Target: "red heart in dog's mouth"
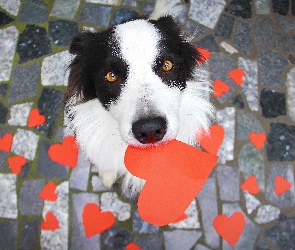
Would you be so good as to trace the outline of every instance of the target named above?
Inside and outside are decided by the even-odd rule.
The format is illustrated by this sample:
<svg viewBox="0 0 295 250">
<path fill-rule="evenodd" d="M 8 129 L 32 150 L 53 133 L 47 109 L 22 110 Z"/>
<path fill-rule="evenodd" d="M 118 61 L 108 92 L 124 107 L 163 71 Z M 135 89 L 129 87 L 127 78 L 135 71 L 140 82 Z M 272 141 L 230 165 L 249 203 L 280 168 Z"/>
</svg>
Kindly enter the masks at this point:
<svg viewBox="0 0 295 250">
<path fill-rule="evenodd" d="M 137 148 L 130 146 L 126 149 L 124 162 L 126 167 L 130 173 L 138 177 L 147 180 L 140 194 L 137 205 L 139 214 L 143 220 L 152 224 L 162 226 L 177 221 L 182 218 L 187 208 L 202 188 L 214 167 L 219 157 L 208 154 L 194 147 L 173 139 L 172 141 L 158 146 L 143 148 Z"/>
</svg>

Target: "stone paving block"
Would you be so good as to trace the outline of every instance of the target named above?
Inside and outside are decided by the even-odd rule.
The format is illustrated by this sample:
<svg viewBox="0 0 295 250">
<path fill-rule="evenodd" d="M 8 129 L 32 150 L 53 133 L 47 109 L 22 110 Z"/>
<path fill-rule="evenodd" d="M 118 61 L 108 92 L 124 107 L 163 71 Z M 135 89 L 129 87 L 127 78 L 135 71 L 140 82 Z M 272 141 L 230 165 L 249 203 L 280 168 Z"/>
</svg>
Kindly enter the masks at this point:
<svg viewBox="0 0 295 250">
<path fill-rule="evenodd" d="M 246 205 L 247 213 L 250 214 L 259 206 L 261 205 L 261 202 L 252 195 L 247 192 L 248 191 L 243 191 L 244 196 Z"/>
<path fill-rule="evenodd" d="M 76 22 L 63 20 L 58 20 L 54 21 L 50 21 L 49 24 L 49 36 L 50 38 L 56 46 L 68 46 L 70 45 L 73 38 L 79 32 L 78 28 L 78 24 Z"/>
<path fill-rule="evenodd" d="M 205 184 L 197 197 L 200 206 L 202 217 L 202 226 L 205 236 L 205 240 L 208 246 L 212 248 L 219 248 L 220 246 L 219 236 L 215 230 L 212 222 L 217 215 L 218 215 L 217 198 L 215 180 L 212 178 L 208 178 Z"/>
<path fill-rule="evenodd" d="M 12 64 L 15 53 L 15 48 L 17 43 L 18 33 L 19 33 L 15 26 L 13 26 L 0 30 L 0 41 L 1 39 L 0 48 L 1 53 L 0 62 L 0 81 L 8 81 L 10 78 L 10 76 L 12 68 Z M 1 6 L 1 1 L 0 4 Z"/>
<path fill-rule="evenodd" d="M 278 14 L 286 16 L 288 14 L 289 6 L 289 1 L 287 0 L 272 0 L 272 5 L 273 11 L 274 13 L 278 13 Z"/>
<path fill-rule="evenodd" d="M 42 249 L 68 249 L 68 236 L 69 232 L 68 228 L 69 206 L 68 202 L 69 198 L 68 196 L 69 192 L 69 183 L 66 181 L 57 186 L 56 191 L 58 198 L 56 202 L 44 201 L 43 213 L 42 214 L 44 219 L 46 213 L 50 211 L 55 215 L 59 223 L 59 228 L 53 231 L 49 230 L 41 230 L 40 243 Z"/>
<path fill-rule="evenodd" d="M 37 216 L 42 214 L 43 200 L 39 198 L 39 194 L 43 188 L 46 182 L 42 179 L 37 179 L 35 180 L 29 180 L 24 182 L 20 190 L 19 199 L 19 211 L 20 209 L 22 215 L 29 215 L 29 216 L 33 215 Z"/>
<path fill-rule="evenodd" d="M 285 17 L 281 16 L 280 15 L 277 19 L 282 28 L 286 30 L 286 31 L 290 31 L 295 29 L 295 22 L 294 18 Z"/>
<path fill-rule="evenodd" d="M 197 244 L 195 248 L 193 249 L 196 250 L 210 250 L 210 249 L 200 244 Z"/>
<path fill-rule="evenodd" d="M 83 224 L 82 215 L 84 206 L 89 203 L 94 203 L 98 205 L 99 205 L 99 196 L 95 194 L 87 193 L 80 193 L 78 194 L 73 194 L 72 197 L 72 228 L 71 226 L 72 234 L 71 241 L 70 250 L 84 250 L 95 249 L 99 250 L 100 248 L 100 234 L 94 236 L 89 238 L 86 238 L 85 232 Z"/>
<path fill-rule="evenodd" d="M 295 120 L 295 67 L 294 67 L 288 72 L 287 77 L 286 83 L 287 89 L 287 96 L 288 114 L 294 122 Z"/>
<path fill-rule="evenodd" d="M 138 234 L 155 234 L 159 232 L 159 226 L 155 226 L 146 222 L 143 220 L 141 218 L 138 213 L 138 212 L 137 208 L 133 213 L 133 233 Z"/>
<path fill-rule="evenodd" d="M 282 52 L 295 52 L 295 35 L 287 34 L 278 34 L 278 43 L 279 47 Z"/>
<path fill-rule="evenodd" d="M 210 29 L 207 28 L 195 22 L 188 20 L 186 23 L 186 32 L 189 36 L 193 38 L 193 37 L 197 38 L 202 36 L 210 32 Z"/>
<path fill-rule="evenodd" d="M 237 107 L 241 109 L 244 109 L 245 105 L 244 106 L 244 101 L 242 95 L 243 94 L 239 94 L 235 96 L 230 99 L 229 102 Z"/>
<path fill-rule="evenodd" d="M 45 141 L 41 141 L 39 145 L 38 164 L 37 170 L 38 174 L 42 175 L 43 176 L 48 180 L 50 180 L 56 178 L 60 179 L 64 179 L 67 177 L 68 169 L 64 166 L 60 164 L 56 163 L 49 158 L 48 154 L 48 150 L 51 145 L 51 144 Z"/>
<path fill-rule="evenodd" d="M 167 231 L 163 233 L 165 245 L 165 249 L 173 250 L 177 250 L 181 249 L 184 250 L 188 250 L 192 248 L 193 246 L 198 240 L 202 235 L 202 233 L 198 231 L 189 231 L 179 230 L 175 230 L 170 232 Z"/>
<path fill-rule="evenodd" d="M 271 165 L 267 175 L 266 186 L 266 199 L 274 204 L 280 208 L 288 207 L 290 206 L 294 206 L 295 204 L 294 173 L 292 166 L 293 165 Z M 281 176 L 287 180 L 287 181 L 293 186 L 284 193 L 280 195 L 277 195 L 274 190 L 275 186 L 276 186 L 275 181 L 276 176 Z"/>
<path fill-rule="evenodd" d="M 264 165 L 265 167 L 264 153 L 263 151 L 259 151 L 254 147 L 252 143 L 246 143 L 242 148 L 239 153 L 238 160 L 239 169 L 242 173 L 245 180 L 246 179 L 253 175 L 257 178 L 257 183 L 261 191 L 265 191 L 264 180 L 265 182 L 265 177 L 264 172 L 265 174 Z"/>
<path fill-rule="evenodd" d="M 227 52 L 231 54 L 234 54 L 239 52 L 231 45 L 226 42 L 225 43 L 224 41 L 220 43 L 220 46 Z"/>
<path fill-rule="evenodd" d="M 4 13 L 5 12 L 0 12 L 0 27 L 4 26 L 14 21 L 14 19 Z"/>
<path fill-rule="evenodd" d="M 102 233 L 102 241 L 103 249 L 109 249 L 124 250 L 126 249 L 126 245 L 131 241 L 132 237 L 132 235 L 127 231 L 123 229 L 122 229 L 116 225 L 113 226 L 113 227 L 106 231 Z"/>
<path fill-rule="evenodd" d="M 199 47 L 207 50 L 211 52 L 219 52 L 219 48 L 213 36 L 214 35 L 209 35 L 205 37 L 199 41 L 194 44 L 197 47 Z"/>
<path fill-rule="evenodd" d="M 17 130 L 13 138 L 13 141 L 11 151 L 16 154 L 24 157 L 29 160 L 34 160 L 38 144 L 39 138 L 40 137 L 33 132 L 28 130 L 21 129 L 17 129 Z"/>
<path fill-rule="evenodd" d="M 18 14 L 21 3 L 20 0 L 3 0 L 0 2 L 0 6 L 4 9 L 9 13 L 15 16 Z"/>
<path fill-rule="evenodd" d="M 134 242 L 139 246 L 141 250 L 162 250 L 163 248 L 163 240 L 161 235 L 159 234 L 157 235 L 152 235 L 137 237 L 134 238 Z"/>
<path fill-rule="evenodd" d="M 232 0 L 229 5 L 228 4 L 225 10 L 225 11 L 238 17 L 241 17 L 245 19 L 251 18 L 252 14 L 251 8 L 252 4 L 252 1 L 250 0 Z"/>
<path fill-rule="evenodd" d="M 64 18 L 73 19 L 78 9 L 80 2 L 80 0 L 55 0 L 53 7 L 51 11 L 50 16 L 54 16 Z"/>
<path fill-rule="evenodd" d="M 38 240 L 39 240 L 40 225 L 40 221 L 23 221 L 22 223 L 21 240 L 21 250 L 38 248 L 39 244 Z"/>
<path fill-rule="evenodd" d="M 235 128 L 235 114 L 236 112 L 234 107 L 229 107 L 224 109 L 216 111 L 216 117 L 218 124 L 222 126 L 225 132 L 224 139 L 221 145 L 217 154 L 219 158 L 219 162 L 224 165 L 226 162 L 234 159 L 234 150 L 235 132 L 234 134 Z"/>
<path fill-rule="evenodd" d="M 271 19 L 263 17 L 259 17 L 255 19 L 255 25 L 254 23 L 255 29 L 255 36 L 254 34 L 255 40 L 255 44 L 258 45 L 262 45 L 266 47 L 270 47 L 271 48 L 276 46 L 276 42 L 275 27 L 274 23 Z"/>
<path fill-rule="evenodd" d="M 269 14 L 270 12 L 270 4 L 268 0 L 256 0 L 254 1 L 255 9 L 257 14 Z"/>
<path fill-rule="evenodd" d="M 48 8 L 47 4 L 40 0 L 25 0 L 25 2 L 23 4 L 18 16 L 18 20 L 21 22 L 36 23 L 42 23 L 47 22 L 48 18 Z"/>
<path fill-rule="evenodd" d="M 262 89 L 260 95 L 260 103 L 262 114 L 264 117 L 269 118 L 274 118 L 281 115 L 286 115 L 286 98 L 284 93 L 277 92 L 274 90 Z"/>
<path fill-rule="evenodd" d="M 16 184 L 16 175 L 12 174 L 1 174 L 0 172 L 0 191 L 1 189 L 0 196 L 0 218 L 3 217 L 1 218 L 17 219 L 18 213 L 17 205 Z"/>
<path fill-rule="evenodd" d="M 247 20 L 238 20 L 237 22 L 236 31 L 234 35 L 234 44 L 235 46 L 242 54 L 247 55 L 251 53 L 252 47 L 252 35 L 251 37 L 252 29 L 252 22 Z"/>
<path fill-rule="evenodd" d="M 222 11 L 223 11 L 225 4 L 225 2 L 221 0 L 211 0 L 207 1 L 197 0 L 193 0 L 192 2 L 191 0 L 191 5 L 189 13 L 189 17 L 193 20 L 198 22 L 203 25 L 211 29 L 213 29 L 215 26 Z M 207 11 L 202 11 L 205 10 Z"/>
<path fill-rule="evenodd" d="M 28 103 L 24 103 L 11 106 L 10 111 L 10 119 L 8 120 L 8 124 L 12 126 L 26 126 L 31 108 L 33 104 L 34 103 L 30 102 Z"/>
<path fill-rule="evenodd" d="M 100 5 L 88 4 L 87 3 L 83 5 L 83 6 L 79 16 L 79 21 L 88 23 L 94 26 L 102 27 L 103 28 L 107 28 L 109 24 L 110 14 L 110 13 L 112 9 L 111 7 L 99 6 Z"/>
<path fill-rule="evenodd" d="M 4 221 L 0 221 L 0 236 L 1 234 L 0 241 L 0 249 L 3 250 L 8 250 L 17 249 L 17 220 L 8 220 Z"/>
<path fill-rule="evenodd" d="M 217 177 L 219 189 L 220 199 L 224 201 L 239 201 L 240 197 L 239 186 L 239 177 L 238 168 L 236 167 L 222 166 L 218 166 L 217 171 Z"/>
<path fill-rule="evenodd" d="M 226 14 L 222 14 L 219 21 L 217 28 L 216 32 L 215 30 L 215 35 L 221 37 L 225 39 L 230 39 L 232 34 L 233 26 L 234 26 L 235 18 L 231 16 Z"/>
<path fill-rule="evenodd" d="M 5 124 L 7 119 L 8 112 L 8 108 L 0 103 L 0 124 Z"/>
<path fill-rule="evenodd" d="M 271 222 L 279 217 L 280 213 L 280 209 L 276 207 L 269 205 L 265 205 L 260 207 L 259 206 L 257 214 L 255 218 L 255 221 L 259 224 L 265 224 Z"/>
<path fill-rule="evenodd" d="M 136 19 L 140 17 L 140 15 L 137 11 L 127 8 L 123 8 L 116 10 L 114 14 L 113 19 L 112 25 L 117 25 L 133 19 Z"/>
<path fill-rule="evenodd" d="M 0 85 L 0 94 L 3 98 L 6 94 L 8 89 L 8 84 L 2 83 Z"/>
</svg>

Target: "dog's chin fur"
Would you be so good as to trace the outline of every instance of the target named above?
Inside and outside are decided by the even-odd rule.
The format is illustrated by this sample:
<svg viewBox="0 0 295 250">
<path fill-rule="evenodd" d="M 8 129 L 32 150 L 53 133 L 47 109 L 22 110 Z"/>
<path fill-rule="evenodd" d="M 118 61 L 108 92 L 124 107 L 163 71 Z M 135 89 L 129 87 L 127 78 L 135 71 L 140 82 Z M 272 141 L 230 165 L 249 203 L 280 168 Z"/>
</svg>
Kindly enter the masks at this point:
<svg viewBox="0 0 295 250">
<path fill-rule="evenodd" d="M 66 105 L 66 113 L 71 121 L 71 126 L 75 133 L 79 146 L 87 155 L 89 159 L 95 166 L 105 186 L 110 187 L 119 176 L 123 178 L 123 192 L 139 193 L 145 181 L 130 174 L 126 169 L 124 163 L 124 156 L 128 145 L 140 147 L 152 146 L 149 144 L 142 144 L 133 134 L 132 126 L 137 120 L 154 117 L 162 117 L 166 123 L 165 133 L 163 138 L 152 145 L 156 146 L 174 139 L 176 139 L 193 146 L 200 131 L 208 130 L 214 110 L 209 101 L 210 84 L 206 69 L 198 61 L 202 59 L 194 47 L 184 40 L 178 27 L 171 17 L 167 16 L 154 21 L 141 19 L 128 22 L 112 28 L 102 33 L 82 33 L 75 38 L 70 48 L 70 52 L 77 55 L 70 66 L 70 74 Z M 110 70 L 115 72 L 118 77 L 115 83 L 108 82 L 104 76 Z M 162 67 L 165 60 L 173 60 L 173 69 L 167 73 Z M 166 0 L 159 0 L 163 4 Z"/>
</svg>

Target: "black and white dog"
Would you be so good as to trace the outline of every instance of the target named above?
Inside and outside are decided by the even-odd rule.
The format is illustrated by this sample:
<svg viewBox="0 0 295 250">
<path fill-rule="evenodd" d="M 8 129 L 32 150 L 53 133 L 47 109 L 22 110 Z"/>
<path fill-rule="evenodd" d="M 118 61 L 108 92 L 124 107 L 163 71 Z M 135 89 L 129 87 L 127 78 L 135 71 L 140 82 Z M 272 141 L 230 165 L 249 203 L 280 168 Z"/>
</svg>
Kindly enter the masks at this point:
<svg viewBox="0 0 295 250">
<path fill-rule="evenodd" d="M 202 69 L 202 57 L 193 45 L 186 41 L 173 17 L 167 14 L 177 14 L 181 9 L 176 1 L 158 0 L 154 11 L 148 19 L 132 20 L 98 33 L 84 32 L 77 35 L 70 46 L 70 53 L 76 55 L 70 66 L 70 73 L 68 89 L 66 96 L 66 112 L 69 116 L 80 148 L 85 151 L 89 159 L 95 166 L 104 185 L 110 188 L 118 177 L 124 176 L 123 189 L 130 189 L 134 193 L 140 191 L 144 182 L 128 172 L 124 165 L 124 156 L 127 146 L 145 147 L 162 144 L 175 138 L 193 146 L 196 142 L 196 136 L 201 129 L 208 130 L 214 110 L 208 99 L 210 87 L 206 71 Z"/>
</svg>

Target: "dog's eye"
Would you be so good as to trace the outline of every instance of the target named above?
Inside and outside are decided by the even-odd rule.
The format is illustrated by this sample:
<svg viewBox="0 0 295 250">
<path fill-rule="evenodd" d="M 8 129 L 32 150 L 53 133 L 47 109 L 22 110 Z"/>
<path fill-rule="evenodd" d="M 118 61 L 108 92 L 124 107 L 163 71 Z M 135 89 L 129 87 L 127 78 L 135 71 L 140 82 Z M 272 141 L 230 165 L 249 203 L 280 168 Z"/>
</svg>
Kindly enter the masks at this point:
<svg viewBox="0 0 295 250">
<path fill-rule="evenodd" d="M 162 67 L 163 71 L 167 72 L 171 70 L 173 67 L 173 63 L 171 61 L 167 60 L 166 59 Z"/>
<path fill-rule="evenodd" d="M 108 82 L 113 83 L 113 82 L 117 81 L 117 77 L 114 72 L 110 71 L 105 75 L 105 78 Z"/>
</svg>

